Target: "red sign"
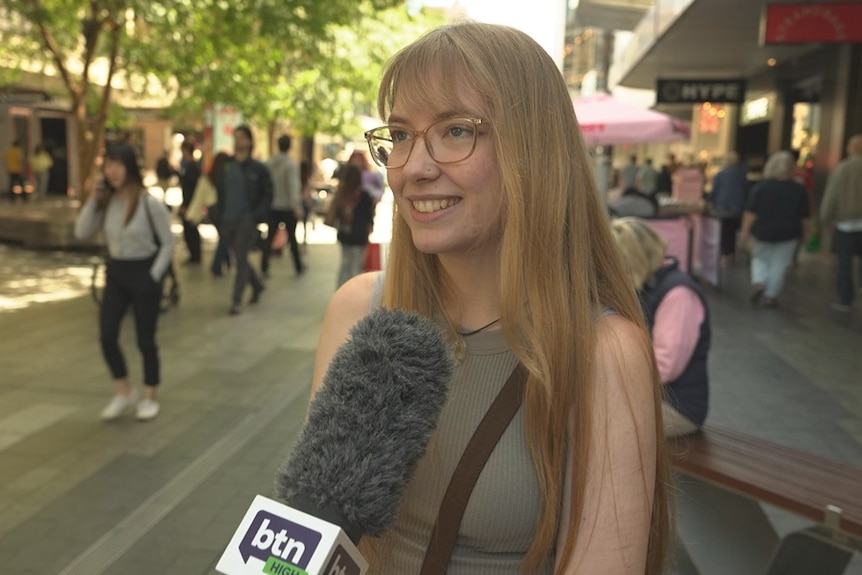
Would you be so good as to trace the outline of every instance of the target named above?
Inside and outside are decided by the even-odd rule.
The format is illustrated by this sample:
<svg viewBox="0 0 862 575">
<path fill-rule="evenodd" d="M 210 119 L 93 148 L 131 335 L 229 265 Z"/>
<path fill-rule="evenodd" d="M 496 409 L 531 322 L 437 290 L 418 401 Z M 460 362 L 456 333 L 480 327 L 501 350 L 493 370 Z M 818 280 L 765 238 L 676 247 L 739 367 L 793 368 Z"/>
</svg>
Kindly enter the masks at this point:
<svg viewBox="0 0 862 575">
<path fill-rule="evenodd" d="M 760 45 L 775 44 L 832 43 L 855 43 L 862 42 L 862 3 L 854 2 L 830 2 L 832 3 L 772 4 L 765 6 L 761 21 Z"/>
</svg>

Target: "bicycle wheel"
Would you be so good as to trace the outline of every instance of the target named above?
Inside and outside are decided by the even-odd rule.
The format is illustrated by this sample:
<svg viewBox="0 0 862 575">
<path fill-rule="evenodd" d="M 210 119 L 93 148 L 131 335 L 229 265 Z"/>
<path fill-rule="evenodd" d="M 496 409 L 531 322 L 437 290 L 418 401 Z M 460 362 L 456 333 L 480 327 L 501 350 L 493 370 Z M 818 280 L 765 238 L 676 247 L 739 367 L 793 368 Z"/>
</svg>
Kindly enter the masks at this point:
<svg viewBox="0 0 862 575">
<path fill-rule="evenodd" d="M 170 307 L 178 305 L 180 299 L 179 286 L 172 264 L 168 270 L 162 283 L 162 291 L 160 303 L 160 312 L 164 313 L 170 309 Z"/>
<path fill-rule="evenodd" d="M 102 300 L 102 295 L 104 291 L 106 279 L 106 264 L 102 261 L 93 262 L 91 280 L 91 295 L 93 300 L 96 304 L 100 304 Z"/>
</svg>

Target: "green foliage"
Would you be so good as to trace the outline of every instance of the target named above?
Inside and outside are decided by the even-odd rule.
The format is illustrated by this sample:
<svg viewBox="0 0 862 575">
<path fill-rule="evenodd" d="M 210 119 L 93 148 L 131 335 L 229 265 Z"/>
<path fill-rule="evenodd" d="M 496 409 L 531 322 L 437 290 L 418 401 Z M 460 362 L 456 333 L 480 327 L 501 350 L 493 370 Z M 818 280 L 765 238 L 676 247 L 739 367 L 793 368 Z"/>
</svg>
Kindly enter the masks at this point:
<svg viewBox="0 0 862 575">
<path fill-rule="evenodd" d="M 194 82 L 188 86 L 188 93 L 202 96 L 205 101 L 218 101 L 236 106 L 247 116 L 264 123 L 280 118 L 289 120 L 299 133 L 309 135 L 316 133 L 355 135 L 359 130 L 358 116 L 375 115 L 376 93 L 382 66 L 397 50 L 428 30 L 443 23 L 442 15 L 421 11 L 410 15 L 403 6 L 377 11 L 365 5 L 360 7 L 360 17 L 346 24 L 327 26 L 317 38 L 301 38 L 299 43 L 274 55 L 261 49 L 255 52 L 262 56 L 239 64 L 232 58 L 229 63 L 231 77 L 241 79 L 240 83 L 201 81 L 201 75 L 193 75 Z M 178 99 L 179 104 L 193 105 L 192 98 Z M 212 68 L 221 68 L 221 59 Z"/>
<path fill-rule="evenodd" d="M 109 105 L 110 91 L 100 86 L 112 60 L 114 74 L 128 97 L 130 92 L 152 97 L 152 86 L 162 86 L 165 99 L 174 101 L 169 112 L 177 117 L 200 118 L 205 104 L 218 103 L 235 106 L 248 117 L 264 124 L 276 119 L 289 119 L 302 134 L 355 132 L 357 115 L 373 114 L 376 86 L 382 64 L 399 48 L 441 20 L 421 12 L 408 13 L 402 0 L 0 0 L 0 67 L 8 69 L 0 78 L 10 78 L 15 70 L 60 70 L 73 107 L 82 111 L 81 123 L 101 131 L 106 122 L 115 127 L 127 124 L 128 119 Z M 69 66 L 70 59 L 79 59 L 81 66 Z"/>
</svg>

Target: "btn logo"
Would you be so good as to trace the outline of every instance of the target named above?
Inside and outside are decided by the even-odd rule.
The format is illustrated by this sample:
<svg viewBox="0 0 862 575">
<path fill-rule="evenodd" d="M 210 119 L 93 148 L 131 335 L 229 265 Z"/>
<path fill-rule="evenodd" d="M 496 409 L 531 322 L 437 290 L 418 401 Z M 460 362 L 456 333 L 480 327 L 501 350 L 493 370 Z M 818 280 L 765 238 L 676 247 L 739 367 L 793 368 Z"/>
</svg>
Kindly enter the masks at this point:
<svg viewBox="0 0 862 575">
<path fill-rule="evenodd" d="M 249 529 L 244 536 L 239 548 L 243 560 L 246 564 L 252 556 L 266 563 L 262 572 L 273 575 L 307 575 L 306 569 L 322 538 L 322 534 L 263 510 L 256 514 Z"/>
<path fill-rule="evenodd" d="M 360 575 L 361 572 L 359 567 L 341 545 L 338 545 L 335 550 L 330 561 L 323 571 L 324 575 Z"/>
</svg>

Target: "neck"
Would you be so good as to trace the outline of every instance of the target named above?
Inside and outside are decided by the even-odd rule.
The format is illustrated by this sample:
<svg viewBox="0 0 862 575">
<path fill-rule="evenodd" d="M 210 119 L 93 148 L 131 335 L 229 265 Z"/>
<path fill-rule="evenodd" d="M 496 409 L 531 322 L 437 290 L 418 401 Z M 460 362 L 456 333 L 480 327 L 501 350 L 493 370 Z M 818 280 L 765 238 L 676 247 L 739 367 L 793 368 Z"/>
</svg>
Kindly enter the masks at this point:
<svg viewBox="0 0 862 575">
<path fill-rule="evenodd" d="M 470 254 L 440 256 L 440 264 L 443 269 L 443 278 L 447 287 L 444 302 L 446 314 L 461 332 L 467 332 L 477 329 L 500 317 L 499 267 L 495 257 L 476 257 Z M 488 330 L 499 329 L 499 323 L 491 325 Z"/>
<path fill-rule="evenodd" d="M 239 162 L 242 162 L 249 158 L 250 154 L 249 152 L 245 151 L 236 151 L 234 155 L 235 160 Z"/>
</svg>

